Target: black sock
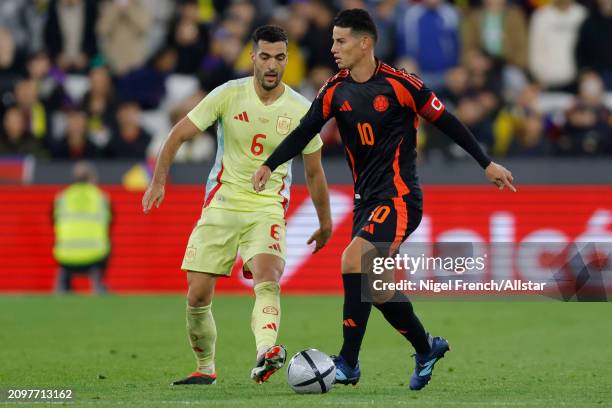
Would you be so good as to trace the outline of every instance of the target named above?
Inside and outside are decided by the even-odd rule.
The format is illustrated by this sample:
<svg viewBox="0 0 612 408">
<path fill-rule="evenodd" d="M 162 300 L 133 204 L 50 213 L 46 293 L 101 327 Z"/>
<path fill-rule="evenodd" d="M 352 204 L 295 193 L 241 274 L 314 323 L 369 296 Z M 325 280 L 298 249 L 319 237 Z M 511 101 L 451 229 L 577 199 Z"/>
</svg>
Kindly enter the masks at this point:
<svg viewBox="0 0 612 408">
<path fill-rule="evenodd" d="M 392 299 L 383 304 L 375 305 L 382 313 L 387 321 L 407 339 L 413 346 L 417 353 L 424 354 L 429 353 L 431 349 L 428 339 L 429 337 L 418 318 L 413 311 L 413 307 L 410 301 L 402 292 L 396 291 Z"/>
<path fill-rule="evenodd" d="M 344 297 L 343 316 L 343 345 L 340 354 L 352 368 L 356 366 L 361 345 L 366 329 L 367 323 L 372 306 L 372 302 L 362 302 L 361 296 L 362 290 L 362 274 L 358 273 L 352 274 L 343 274 Z"/>
</svg>

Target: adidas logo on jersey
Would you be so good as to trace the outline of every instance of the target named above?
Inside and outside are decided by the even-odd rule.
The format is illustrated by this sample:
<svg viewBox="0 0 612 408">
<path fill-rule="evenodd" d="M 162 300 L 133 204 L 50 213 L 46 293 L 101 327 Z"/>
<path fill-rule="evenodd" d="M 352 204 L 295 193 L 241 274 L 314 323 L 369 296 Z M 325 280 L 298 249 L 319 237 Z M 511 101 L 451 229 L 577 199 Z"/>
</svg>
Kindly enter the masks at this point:
<svg viewBox="0 0 612 408">
<path fill-rule="evenodd" d="M 271 245 L 270 244 L 268 248 L 271 249 L 273 249 L 279 252 L 283 252 L 281 251 L 281 247 L 279 243 L 275 243 Z"/>
<path fill-rule="evenodd" d="M 241 121 L 249 122 L 249 119 L 246 111 L 243 112 L 239 114 L 234 116 L 234 119 Z"/>
<path fill-rule="evenodd" d="M 339 110 L 342 112 L 347 112 L 352 111 L 352 107 L 351 106 L 347 100 L 346 99 Z"/>
</svg>

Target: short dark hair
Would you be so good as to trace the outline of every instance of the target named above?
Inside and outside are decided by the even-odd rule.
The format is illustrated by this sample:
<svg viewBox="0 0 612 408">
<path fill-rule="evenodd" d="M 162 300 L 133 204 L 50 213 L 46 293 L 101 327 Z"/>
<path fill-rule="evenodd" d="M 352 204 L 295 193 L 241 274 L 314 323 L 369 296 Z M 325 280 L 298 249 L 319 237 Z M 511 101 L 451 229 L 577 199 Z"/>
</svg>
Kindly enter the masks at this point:
<svg viewBox="0 0 612 408">
<path fill-rule="evenodd" d="M 348 9 L 340 12 L 334 17 L 333 25 L 343 28 L 351 28 L 353 32 L 363 33 L 368 34 L 373 37 L 375 43 L 378 37 L 377 29 L 371 17 L 367 11 L 362 9 Z"/>
<path fill-rule="evenodd" d="M 251 38 L 255 47 L 259 41 L 264 41 L 272 43 L 277 42 L 283 42 L 288 45 L 288 39 L 287 32 L 282 28 L 277 26 L 271 25 L 265 25 L 257 28 L 252 34 Z"/>
</svg>

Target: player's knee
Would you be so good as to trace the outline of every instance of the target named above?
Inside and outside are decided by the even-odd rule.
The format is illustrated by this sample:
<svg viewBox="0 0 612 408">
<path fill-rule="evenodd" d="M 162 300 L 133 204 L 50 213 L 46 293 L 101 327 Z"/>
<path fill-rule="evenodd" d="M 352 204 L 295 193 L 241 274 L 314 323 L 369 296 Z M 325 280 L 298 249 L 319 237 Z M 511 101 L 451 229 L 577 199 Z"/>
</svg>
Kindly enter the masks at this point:
<svg viewBox="0 0 612 408">
<path fill-rule="evenodd" d="M 203 291 L 194 290 L 193 288 L 190 288 L 187 297 L 187 302 L 190 307 L 201 307 L 206 306 L 212 303 L 212 293 L 207 293 Z"/>
<path fill-rule="evenodd" d="M 372 292 L 372 301 L 374 305 L 381 305 L 388 302 L 389 301 L 393 298 L 395 291 L 389 290 L 385 290 L 377 291 L 379 290 L 375 290 L 373 291 Z"/>
<path fill-rule="evenodd" d="M 254 281 L 255 283 L 270 282 L 279 282 L 281 278 L 284 268 L 284 262 L 282 259 L 275 256 L 264 254 L 256 256 L 247 264 L 253 274 Z"/>
<path fill-rule="evenodd" d="M 268 281 L 279 282 L 283 272 L 283 267 L 279 265 L 271 265 L 270 267 L 260 272 L 257 280 L 260 282 L 264 282 Z"/>
</svg>

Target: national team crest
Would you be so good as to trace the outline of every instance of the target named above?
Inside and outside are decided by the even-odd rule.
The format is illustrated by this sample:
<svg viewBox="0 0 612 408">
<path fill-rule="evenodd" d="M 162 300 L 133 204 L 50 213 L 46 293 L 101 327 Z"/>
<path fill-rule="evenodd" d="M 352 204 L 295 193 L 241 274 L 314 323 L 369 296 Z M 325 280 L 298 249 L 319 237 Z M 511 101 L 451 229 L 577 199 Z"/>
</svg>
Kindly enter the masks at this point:
<svg viewBox="0 0 612 408">
<path fill-rule="evenodd" d="M 290 129 L 291 122 L 291 118 L 282 116 L 279 116 L 277 120 L 276 131 L 281 135 L 286 135 L 289 133 Z"/>
<path fill-rule="evenodd" d="M 195 260 L 196 252 L 196 248 L 192 247 L 188 247 L 185 256 L 185 262 L 187 263 L 191 263 Z"/>
<path fill-rule="evenodd" d="M 377 95 L 379 96 L 376 96 L 373 102 L 373 106 L 375 110 L 379 112 L 383 112 L 387 110 L 389 106 L 389 102 L 386 96 L 382 95 Z"/>
</svg>

